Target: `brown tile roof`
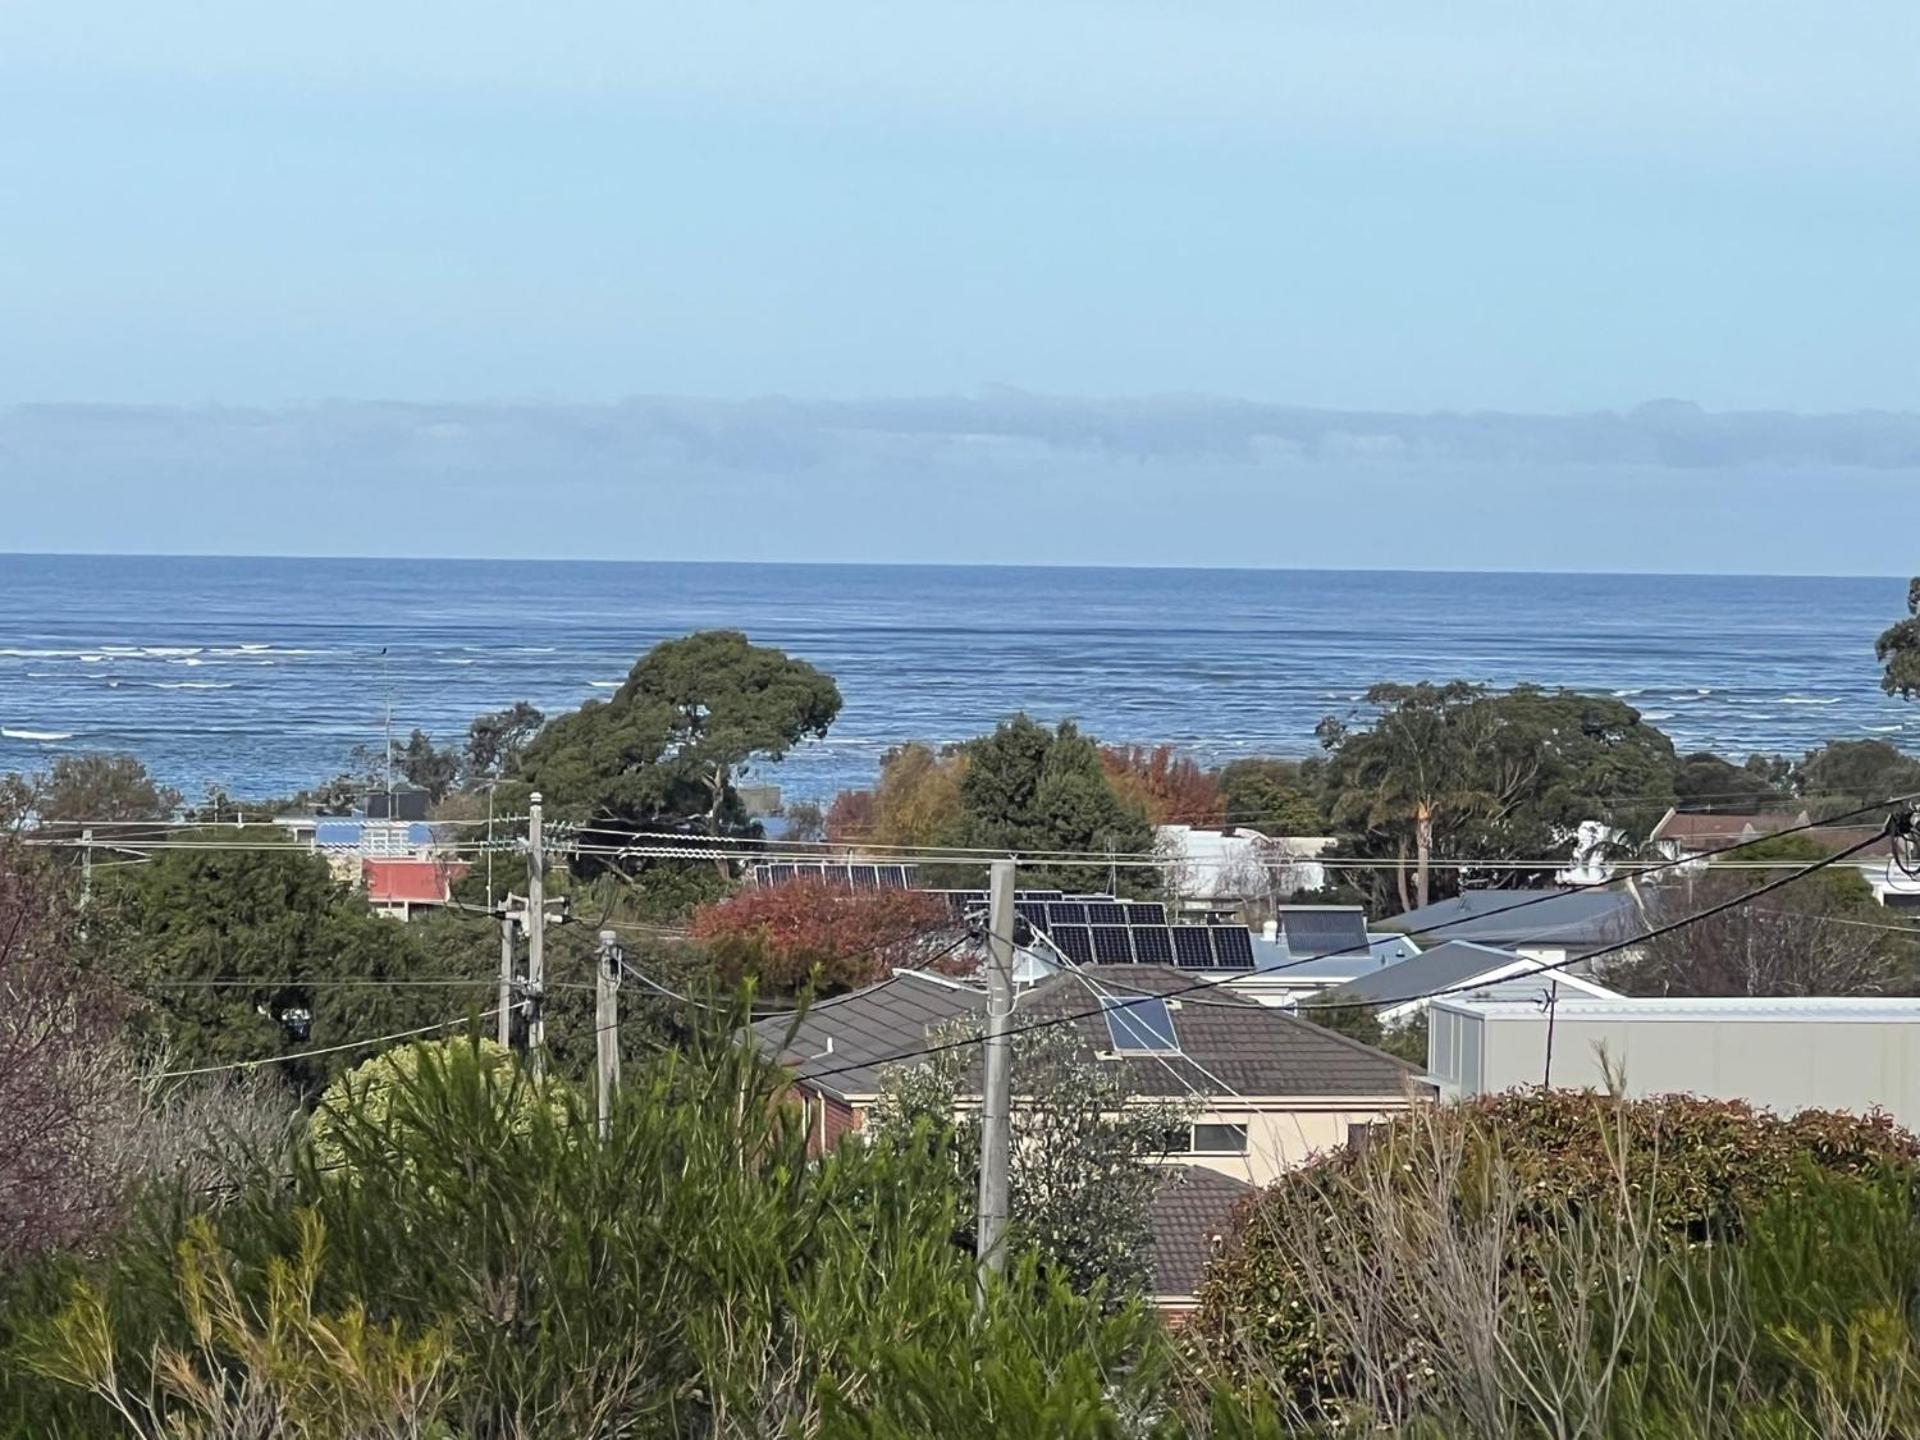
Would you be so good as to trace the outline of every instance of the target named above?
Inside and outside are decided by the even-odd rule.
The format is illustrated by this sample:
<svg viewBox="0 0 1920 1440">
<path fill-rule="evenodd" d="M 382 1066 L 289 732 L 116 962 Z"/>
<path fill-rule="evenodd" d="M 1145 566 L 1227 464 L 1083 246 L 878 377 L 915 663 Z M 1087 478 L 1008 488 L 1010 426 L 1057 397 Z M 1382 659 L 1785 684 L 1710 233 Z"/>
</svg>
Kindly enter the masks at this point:
<svg viewBox="0 0 1920 1440">
<path fill-rule="evenodd" d="M 1656 826 L 1650 838 L 1655 842 L 1671 841 L 1685 848 L 1709 849 L 1767 836 L 1790 827 L 1807 823 L 1808 814 L 1778 812 L 1752 813 L 1672 811 Z"/>
<path fill-rule="evenodd" d="M 1162 1301 L 1191 1301 L 1195 1296 L 1216 1248 L 1216 1237 L 1223 1237 L 1230 1230 L 1236 1206 L 1257 1192 L 1241 1181 L 1201 1166 L 1174 1167 L 1153 1197 L 1151 1205 L 1151 1295 Z"/>
<path fill-rule="evenodd" d="M 1119 999 L 1181 990 L 1196 984 L 1193 973 L 1162 966 L 1099 965 L 1058 973 L 1017 995 L 1014 1027 L 1055 1016 L 1080 1036 L 1087 1054 L 1107 1057 L 1101 1062 L 1125 1068 L 1129 1093 L 1143 1097 L 1186 1097 L 1198 1091 L 1262 1098 L 1396 1097 L 1404 1093 L 1417 1068 L 1353 1040 L 1216 986 L 1168 1000 L 1179 1050 L 1159 1055 L 1113 1055 L 1113 1038 L 1100 1011 L 1102 994 Z M 875 1094 L 885 1065 L 926 1044 L 930 1033 L 959 1018 L 983 1015 L 985 995 L 978 989 L 903 971 L 874 986 L 814 1007 L 789 1037 L 790 1020 L 768 1019 L 752 1027 L 761 1044 L 776 1050 L 800 1079 L 820 1075 L 820 1087 L 845 1097 Z"/>
</svg>

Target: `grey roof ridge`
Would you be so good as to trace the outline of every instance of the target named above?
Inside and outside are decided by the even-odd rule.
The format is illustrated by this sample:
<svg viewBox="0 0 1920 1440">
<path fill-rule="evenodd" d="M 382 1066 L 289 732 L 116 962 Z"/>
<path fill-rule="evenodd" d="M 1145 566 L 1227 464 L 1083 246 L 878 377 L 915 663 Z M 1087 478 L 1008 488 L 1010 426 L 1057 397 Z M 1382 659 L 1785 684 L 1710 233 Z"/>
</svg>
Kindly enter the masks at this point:
<svg viewBox="0 0 1920 1440">
<path fill-rule="evenodd" d="M 1293 1025 L 1306 1027 L 1316 1034 L 1326 1037 L 1352 1050 L 1360 1052 L 1368 1057 L 1383 1060 L 1413 1076 L 1425 1075 L 1425 1068 L 1309 1020 L 1276 1007 L 1263 1007 L 1274 1009 L 1277 1017 Z"/>
</svg>

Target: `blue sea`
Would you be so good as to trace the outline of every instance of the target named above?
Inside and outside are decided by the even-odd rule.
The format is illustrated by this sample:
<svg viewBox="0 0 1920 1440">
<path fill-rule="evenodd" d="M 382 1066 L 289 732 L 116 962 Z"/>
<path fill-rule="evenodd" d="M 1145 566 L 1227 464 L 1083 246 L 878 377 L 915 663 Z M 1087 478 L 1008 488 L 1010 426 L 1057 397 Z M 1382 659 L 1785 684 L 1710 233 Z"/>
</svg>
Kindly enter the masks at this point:
<svg viewBox="0 0 1920 1440">
<path fill-rule="evenodd" d="M 398 734 L 417 727 L 450 742 L 474 714 L 527 698 L 552 714 L 609 692 L 655 641 L 701 628 L 730 627 L 813 662 L 837 678 L 847 703 L 831 734 L 768 772 L 791 800 L 869 782 L 884 749 L 905 739 L 963 739 L 1018 709 L 1049 720 L 1072 716 L 1104 740 L 1177 743 L 1210 763 L 1255 753 L 1308 754 L 1318 719 L 1354 713 L 1359 694 L 1374 681 L 1462 678 L 1503 686 L 1526 680 L 1623 696 L 1686 747 L 1795 753 L 1837 736 L 1920 742 L 1920 709 L 1883 696 L 1871 644 L 1905 606 L 1904 579 L 1138 569 L 842 566 L 0 555 L 0 769 L 31 769 L 66 751 L 129 750 L 191 796 L 211 782 L 242 796 L 281 793 L 341 771 L 355 745 L 380 746 L 388 693 Z"/>
</svg>

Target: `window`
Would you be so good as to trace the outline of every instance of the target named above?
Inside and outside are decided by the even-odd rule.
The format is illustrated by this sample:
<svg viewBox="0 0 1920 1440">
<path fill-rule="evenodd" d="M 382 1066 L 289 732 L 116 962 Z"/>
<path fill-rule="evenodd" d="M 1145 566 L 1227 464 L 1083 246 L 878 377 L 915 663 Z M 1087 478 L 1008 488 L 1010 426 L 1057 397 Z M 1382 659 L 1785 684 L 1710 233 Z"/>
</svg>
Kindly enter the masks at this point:
<svg viewBox="0 0 1920 1440">
<path fill-rule="evenodd" d="M 1115 1052 L 1121 1054 L 1151 1054 L 1178 1053 L 1179 1047 L 1167 1001 L 1159 996 L 1130 996 L 1102 995 L 1101 1003 Z"/>
<path fill-rule="evenodd" d="M 1191 1126 L 1188 1153 L 1199 1155 L 1245 1155 L 1248 1150 L 1248 1126 L 1243 1123 L 1196 1123 Z"/>
</svg>

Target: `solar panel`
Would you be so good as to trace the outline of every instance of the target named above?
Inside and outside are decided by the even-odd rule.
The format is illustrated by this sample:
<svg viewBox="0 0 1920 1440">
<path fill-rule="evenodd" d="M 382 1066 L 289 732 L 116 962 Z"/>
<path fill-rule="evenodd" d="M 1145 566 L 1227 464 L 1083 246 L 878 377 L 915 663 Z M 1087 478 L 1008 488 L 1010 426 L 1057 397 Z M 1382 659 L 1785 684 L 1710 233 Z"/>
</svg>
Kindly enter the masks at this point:
<svg viewBox="0 0 1920 1440">
<path fill-rule="evenodd" d="M 1126 905 L 1127 923 L 1133 926 L 1163 926 L 1167 923 L 1165 908 L 1162 904 L 1155 902 L 1137 902 Z"/>
<path fill-rule="evenodd" d="M 1100 963 L 1131 963 L 1133 958 L 1128 930 L 1125 926 L 1097 925 L 1091 928 L 1095 960 Z"/>
<path fill-rule="evenodd" d="M 1101 996 L 1101 1004 L 1115 1051 L 1122 1054 L 1140 1053 L 1151 1054 L 1178 1052 L 1179 1048 L 1172 1015 L 1164 998 L 1157 996 L 1108 996 Z"/>
<path fill-rule="evenodd" d="M 1139 963 L 1172 964 L 1174 957 L 1170 930 L 1167 926 L 1155 927 L 1132 927 L 1131 934 L 1136 959 Z"/>
<path fill-rule="evenodd" d="M 1340 955 L 1366 955 L 1368 947 L 1364 916 L 1359 909 L 1282 909 L 1279 914 L 1280 927 L 1293 957 Z"/>
<path fill-rule="evenodd" d="M 1094 963 L 1092 932 L 1088 927 L 1081 925 L 1056 926 L 1050 928 L 1049 937 L 1060 951 L 1071 961 L 1082 964 Z"/>
<path fill-rule="evenodd" d="M 1018 893 L 1020 898 L 1041 902 L 1051 902 L 1063 899 L 1063 892 L 1056 890 L 1025 890 Z"/>
<path fill-rule="evenodd" d="M 1127 924 L 1126 907 L 1114 902 L 1089 903 L 1087 907 L 1089 922 L 1098 925 L 1123 925 Z"/>
<path fill-rule="evenodd" d="M 1049 921 L 1051 925 L 1069 924 L 1087 924 L 1087 905 L 1076 902 L 1054 902 L 1047 905 Z"/>
<path fill-rule="evenodd" d="M 1225 969 L 1253 969 L 1255 962 L 1250 932 L 1243 927 L 1216 927 L 1211 931 L 1217 967 Z"/>
<path fill-rule="evenodd" d="M 1177 926 L 1169 928 L 1169 934 L 1172 940 L 1176 964 L 1188 968 L 1213 968 L 1213 953 L 1209 927 L 1193 926 Z"/>
<path fill-rule="evenodd" d="M 1044 929 L 1047 924 L 1047 907 L 1043 903 L 1028 901 L 1017 901 L 1015 907 L 1016 916 L 1031 925 Z"/>
</svg>

